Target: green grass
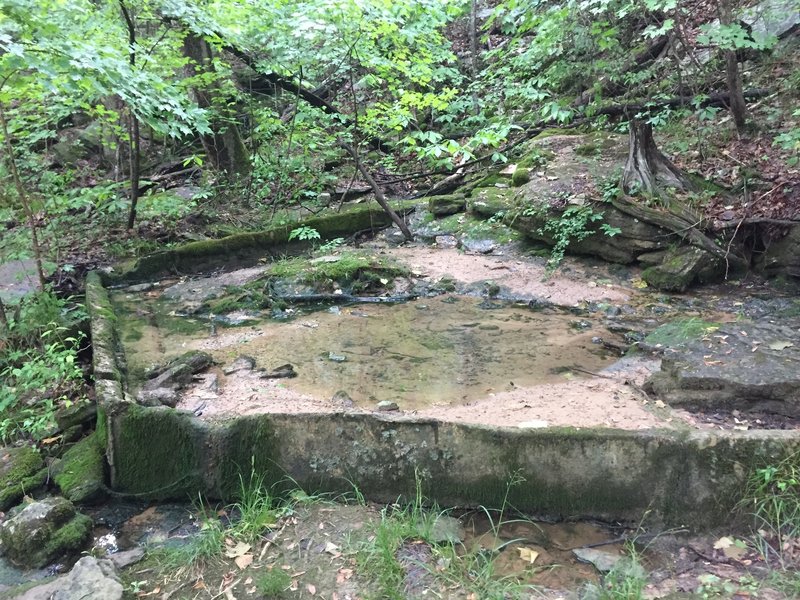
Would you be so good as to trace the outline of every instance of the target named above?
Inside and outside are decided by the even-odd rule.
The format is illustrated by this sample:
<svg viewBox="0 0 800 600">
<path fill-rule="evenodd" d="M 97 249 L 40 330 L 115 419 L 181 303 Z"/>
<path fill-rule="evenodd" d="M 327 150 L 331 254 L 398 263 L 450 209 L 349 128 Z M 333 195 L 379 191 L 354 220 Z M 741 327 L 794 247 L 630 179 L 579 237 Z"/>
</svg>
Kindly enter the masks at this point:
<svg viewBox="0 0 800 600">
<path fill-rule="evenodd" d="M 274 494 L 272 488 L 267 487 L 263 478 L 252 470 L 248 477 L 240 475 L 240 485 L 235 501 L 225 504 L 222 508 L 210 506 L 200 497 L 195 505 L 195 511 L 198 516 L 199 530 L 189 543 L 178 546 L 159 546 L 147 553 L 168 568 L 195 567 L 221 558 L 226 548 L 226 540 L 254 545 L 260 541 L 262 536 L 274 528 L 282 517 L 290 513 L 297 503 L 307 503 L 318 499 L 296 489 L 284 495 Z"/>
<path fill-rule="evenodd" d="M 756 548 L 768 565 L 781 569 L 798 568 L 797 559 L 785 555 L 785 549 L 793 546 L 800 536 L 800 452 L 796 452 L 776 464 L 756 469 L 749 479 L 745 494 L 739 505 L 741 509 L 753 516 L 755 535 L 753 539 Z"/>
<path fill-rule="evenodd" d="M 508 506 L 504 500 L 502 508 L 495 511 L 482 508 L 489 520 L 496 542 L 491 551 L 478 546 L 469 548 L 460 541 L 436 542 L 436 521 L 449 515 L 435 504 L 428 504 L 423 494 L 420 478 L 417 477 L 415 497 L 406 503 L 396 503 L 381 510 L 381 517 L 372 535 L 354 549 L 360 572 L 376 585 L 382 599 L 399 600 L 406 598 L 403 588 L 406 574 L 403 566 L 398 559 L 398 553 L 405 542 L 421 542 L 430 546 L 431 560 L 423 566 L 427 569 L 431 585 L 442 589 L 457 590 L 484 600 L 509 600 L 528 598 L 537 588 L 521 581 L 518 575 L 501 576 L 497 574 L 496 561 L 501 549 L 519 540 L 499 543 L 500 529 L 511 521 L 503 521 L 503 515 Z M 507 487 L 521 482 L 515 477 Z"/>
</svg>

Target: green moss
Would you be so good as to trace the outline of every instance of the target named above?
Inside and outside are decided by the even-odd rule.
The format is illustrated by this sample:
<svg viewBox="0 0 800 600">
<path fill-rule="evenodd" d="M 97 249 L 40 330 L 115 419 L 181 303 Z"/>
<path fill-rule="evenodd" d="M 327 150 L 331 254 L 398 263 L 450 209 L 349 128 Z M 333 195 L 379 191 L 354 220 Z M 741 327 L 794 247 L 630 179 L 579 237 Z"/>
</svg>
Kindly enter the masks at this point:
<svg viewBox="0 0 800 600">
<path fill-rule="evenodd" d="M 222 453 L 225 463 L 219 471 L 218 494 L 220 498 L 235 498 L 241 488 L 240 476 L 247 482 L 251 476 L 262 478 L 266 486 L 272 488 L 282 481 L 286 484 L 286 488 L 296 488 L 296 484 L 285 479 L 285 473 L 280 467 L 280 446 L 271 417 L 267 415 L 241 417 L 229 423 L 224 434 L 222 444 Z"/>
<path fill-rule="evenodd" d="M 528 168 L 521 167 L 518 165 L 512 176 L 511 182 L 516 188 L 527 183 L 530 181 L 530 172 Z"/>
<path fill-rule="evenodd" d="M 645 343 L 652 345 L 675 346 L 687 341 L 696 340 L 711 333 L 719 328 L 719 323 L 708 322 L 698 318 L 690 318 L 676 320 L 662 325 L 645 337 Z"/>
<path fill-rule="evenodd" d="M 342 287 L 351 287 L 354 292 L 366 291 L 382 287 L 381 279 L 390 279 L 408 274 L 408 269 L 388 259 L 361 252 L 347 251 L 330 258 L 314 259 L 290 259 L 274 263 L 270 269 L 270 275 L 277 278 L 298 280 L 303 283 L 331 288 L 334 284 Z"/>
<path fill-rule="evenodd" d="M 140 494 L 150 499 L 184 498 L 203 488 L 202 481 L 203 460 L 206 455 L 203 446 L 205 425 L 191 416 L 166 407 L 150 408 L 131 405 L 126 412 L 115 417 L 113 436 L 113 455 L 114 459 L 112 480 L 116 490 L 127 493 Z"/>
<path fill-rule="evenodd" d="M 56 530 L 52 536 L 45 544 L 42 550 L 42 554 L 47 557 L 41 564 L 45 564 L 60 555 L 72 551 L 79 550 L 90 537 L 93 524 L 91 518 L 85 515 L 78 513 L 70 520 Z"/>
<path fill-rule="evenodd" d="M 143 332 L 141 328 L 136 327 L 131 329 L 127 330 L 124 336 L 124 342 L 133 342 L 140 341 L 143 337 Z"/>
<path fill-rule="evenodd" d="M 27 446 L 16 448 L 0 448 L 0 510 L 4 511 L 21 499 L 24 495 L 44 485 L 48 474 L 44 464 L 44 460 L 35 448 Z"/>
<path fill-rule="evenodd" d="M 96 432 L 79 441 L 66 452 L 58 469 L 54 476 L 54 480 L 66 498 L 75 503 L 91 503 L 101 500 L 106 496 L 105 479 L 105 455 L 98 441 Z"/>
<path fill-rule="evenodd" d="M 542 148 L 536 145 L 532 145 L 527 152 L 517 163 L 517 170 L 523 169 L 530 170 L 538 169 L 546 165 L 551 160 L 557 156 L 553 151 Z"/>
</svg>

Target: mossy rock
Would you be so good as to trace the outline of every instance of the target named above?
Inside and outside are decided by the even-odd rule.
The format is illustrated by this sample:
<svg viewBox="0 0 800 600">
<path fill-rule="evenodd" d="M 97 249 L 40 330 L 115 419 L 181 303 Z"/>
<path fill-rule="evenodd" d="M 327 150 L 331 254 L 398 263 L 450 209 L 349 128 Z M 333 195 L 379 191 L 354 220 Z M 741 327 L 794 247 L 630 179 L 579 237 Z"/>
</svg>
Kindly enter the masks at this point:
<svg viewBox="0 0 800 600">
<path fill-rule="evenodd" d="M 468 211 L 481 217 L 490 218 L 509 211 L 514 208 L 515 204 L 516 194 L 513 190 L 506 188 L 479 188 L 474 191 L 472 196 L 468 202 Z"/>
<path fill-rule="evenodd" d="M 60 464 L 54 475 L 54 480 L 66 498 L 77 504 L 88 504 L 100 502 L 108 496 L 105 484 L 105 455 L 97 439 L 97 434 L 93 433 L 72 446 L 64 455 Z"/>
<path fill-rule="evenodd" d="M 429 210 L 434 216 L 439 217 L 446 216 L 462 212 L 466 209 L 466 201 L 463 194 L 454 194 L 450 195 L 433 196 L 428 199 L 428 206 Z"/>
<path fill-rule="evenodd" d="M 43 459 L 37 450 L 29 446 L 0 448 L 0 510 L 5 511 L 29 493 L 44 485 L 47 479 L 47 471 Z"/>
<path fill-rule="evenodd" d="M 50 497 L 14 509 L 0 527 L 0 538 L 5 554 L 14 564 L 29 568 L 41 568 L 65 553 L 78 550 L 90 537 L 92 522 L 90 518 L 77 512 L 71 502 L 62 497 Z"/>
<path fill-rule="evenodd" d="M 518 187 L 527 183 L 530 181 L 530 172 L 528 168 L 522 167 L 518 165 L 511 178 L 512 184 L 513 186 Z"/>
<path fill-rule="evenodd" d="M 683 246 L 669 250 L 661 264 L 649 267 L 642 272 L 641 277 L 650 286 L 658 290 L 683 292 L 695 282 L 704 283 L 718 280 L 724 272 L 724 266 L 721 260 L 702 249 L 691 246 Z"/>
</svg>

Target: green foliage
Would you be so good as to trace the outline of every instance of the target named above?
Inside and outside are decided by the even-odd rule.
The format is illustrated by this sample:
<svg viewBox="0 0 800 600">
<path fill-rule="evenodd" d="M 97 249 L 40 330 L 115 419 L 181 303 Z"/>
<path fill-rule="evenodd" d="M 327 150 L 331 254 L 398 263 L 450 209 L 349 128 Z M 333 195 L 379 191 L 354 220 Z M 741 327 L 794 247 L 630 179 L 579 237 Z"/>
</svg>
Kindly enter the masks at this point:
<svg viewBox="0 0 800 600">
<path fill-rule="evenodd" d="M 83 342 L 83 334 L 71 335 L 70 332 L 78 319 L 84 315 L 82 309 L 68 306 L 67 301 L 61 300 L 46 291 L 23 299 L 8 317 L 8 330 L 0 329 L 0 438 L 3 442 L 20 437 L 39 439 L 51 433 L 55 425 L 55 413 L 59 408 L 86 401 L 84 393 L 84 374 L 78 363 L 77 354 Z"/>
<path fill-rule="evenodd" d="M 547 219 L 541 231 L 552 236 L 554 243 L 547 265 L 549 270 L 554 270 L 562 262 L 566 250 L 571 242 L 584 240 L 593 233 L 589 226 L 592 223 L 602 220 L 603 216 L 588 205 L 570 205 L 556 218 Z M 611 236 L 619 232 L 610 228 L 603 232 Z"/>
<path fill-rule="evenodd" d="M 647 581 L 646 573 L 641 566 L 637 550 L 633 542 L 626 545 L 627 556 L 618 562 L 610 572 L 605 576 L 597 594 L 591 596 L 599 600 L 640 600 L 644 598 L 643 594 Z"/>
<path fill-rule="evenodd" d="M 414 497 L 407 503 L 398 502 L 384 508 L 373 535 L 355 549 L 358 567 L 372 580 L 377 583 L 383 598 L 400 600 L 406 597 L 403 592 L 405 570 L 398 560 L 398 552 L 404 544 L 422 542 L 430 547 L 432 554 L 430 576 L 450 589 L 459 589 L 474 597 L 492 600 L 529 598 L 535 587 L 519 581 L 519 575 L 501 575 L 495 563 L 501 548 L 520 540 L 501 540 L 503 526 L 517 522 L 505 520 L 504 515 L 511 508 L 506 501 L 511 487 L 522 484 L 524 480 L 515 474 L 510 477 L 502 505 L 497 510 L 481 509 L 488 518 L 494 538 L 493 552 L 488 552 L 479 546 L 467 549 L 462 542 L 435 540 L 434 535 L 438 519 L 451 518 L 434 503 L 429 503 L 423 494 L 421 477 L 417 473 Z"/>
<path fill-rule="evenodd" d="M 288 240 L 291 241 L 296 239 L 302 241 L 318 240 L 321 237 L 319 233 L 314 227 L 302 226 L 292 230 L 288 236 Z"/>
<path fill-rule="evenodd" d="M 797 567 L 789 559 L 792 555 L 785 556 L 783 552 L 793 547 L 800 535 L 800 453 L 796 452 L 776 464 L 756 469 L 749 479 L 744 497 L 740 503 L 742 509 L 751 513 L 755 520 L 754 527 L 757 532 L 755 539 L 756 546 L 766 562 L 784 568 Z"/>
</svg>

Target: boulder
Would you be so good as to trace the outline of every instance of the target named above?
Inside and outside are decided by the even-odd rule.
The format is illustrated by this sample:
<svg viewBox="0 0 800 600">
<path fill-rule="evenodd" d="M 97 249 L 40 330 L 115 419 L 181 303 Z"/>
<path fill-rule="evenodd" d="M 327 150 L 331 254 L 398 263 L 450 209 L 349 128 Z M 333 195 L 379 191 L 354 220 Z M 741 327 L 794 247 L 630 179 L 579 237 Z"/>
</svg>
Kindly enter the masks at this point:
<svg viewBox="0 0 800 600">
<path fill-rule="evenodd" d="M 91 532 L 92 522 L 90 518 L 77 512 L 70 501 L 61 497 L 49 497 L 14 509 L 0 526 L 0 543 L 5 554 L 14 564 L 26 568 L 40 568 L 67 552 L 79 550 L 89 537 Z"/>
<path fill-rule="evenodd" d="M 55 471 L 53 476 L 56 483 L 65 497 L 72 502 L 79 504 L 92 504 L 104 500 L 107 496 L 107 489 L 105 485 L 105 454 L 100 444 L 96 432 L 84 438 L 67 450 Z"/>
<path fill-rule="evenodd" d="M 11 595 L 12 600 L 87 600 L 91 599 L 114 600 L 122 600 L 124 588 L 117 573 L 114 563 L 107 559 L 100 559 L 90 556 L 85 556 L 78 561 L 67 575 L 29 589 L 17 595 Z"/>
<path fill-rule="evenodd" d="M 646 268 L 641 275 L 642 279 L 650 286 L 658 290 L 682 292 L 695 282 L 701 283 L 714 281 L 724 274 L 724 265 L 719 258 L 702 249 L 692 246 L 681 246 L 669 250 L 660 264 Z"/>
<path fill-rule="evenodd" d="M 4 511 L 22 499 L 24 495 L 44 485 L 47 479 L 47 470 L 43 459 L 35 448 L 29 446 L 0 448 L 0 511 Z"/>
<path fill-rule="evenodd" d="M 463 194 L 454 194 L 450 195 L 433 196 L 428 199 L 428 204 L 429 210 L 435 217 L 441 217 L 463 212 L 466 208 L 466 201 Z"/>
<path fill-rule="evenodd" d="M 189 351 L 169 362 L 150 371 L 145 375 L 147 380 L 142 386 L 137 398 L 140 403 L 149 406 L 156 406 L 161 404 L 173 407 L 177 404 L 178 398 L 177 391 L 192 381 L 193 375 L 209 367 L 213 362 L 212 356 L 202 351 Z"/>
<path fill-rule="evenodd" d="M 789 228 L 788 232 L 784 237 L 771 241 L 764 252 L 757 266 L 769 275 L 789 275 L 793 277 L 800 277 L 800 225 Z"/>
</svg>

